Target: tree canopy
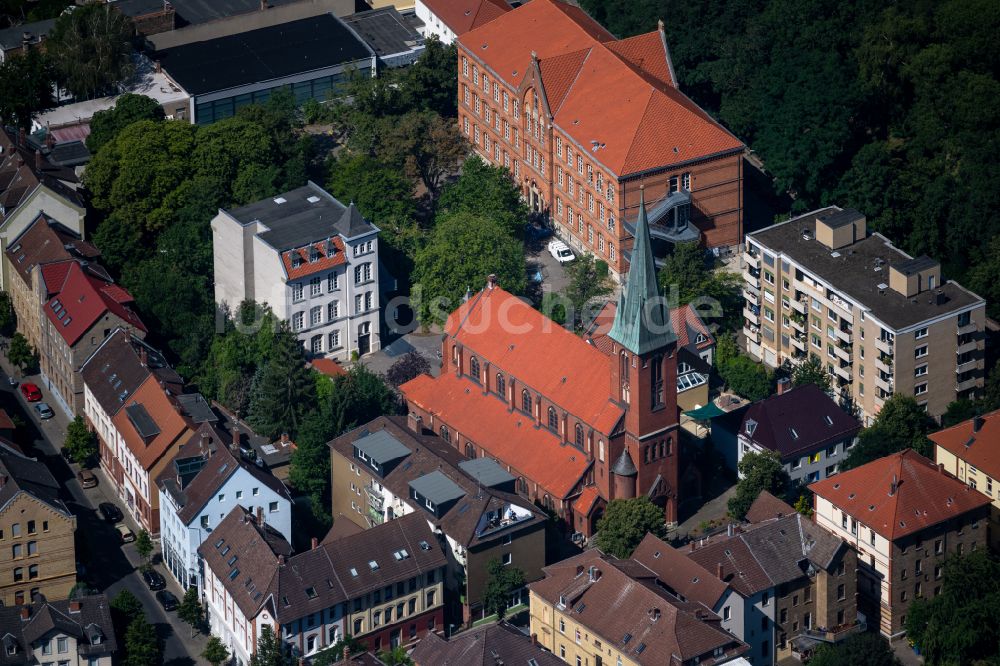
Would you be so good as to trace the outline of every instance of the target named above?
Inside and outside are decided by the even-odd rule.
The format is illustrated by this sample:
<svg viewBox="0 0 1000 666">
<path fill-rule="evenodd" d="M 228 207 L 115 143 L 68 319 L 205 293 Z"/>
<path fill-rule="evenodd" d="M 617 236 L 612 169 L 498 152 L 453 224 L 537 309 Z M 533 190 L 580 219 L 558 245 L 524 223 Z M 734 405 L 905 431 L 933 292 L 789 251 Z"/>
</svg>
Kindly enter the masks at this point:
<svg viewBox="0 0 1000 666">
<path fill-rule="evenodd" d="M 933 448 L 927 435 L 934 423 L 912 396 L 895 394 L 885 402 L 871 426 L 862 430 L 857 443 L 850 450 L 840 465 L 840 471 L 855 468 L 882 457 L 910 448 L 929 458 L 933 458 Z"/>
<path fill-rule="evenodd" d="M 86 465 L 97 456 L 98 450 L 97 437 L 88 427 L 82 416 L 77 415 L 67 426 L 66 435 L 63 447 L 67 450 L 72 460 L 81 465 Z"/>
<path fill-rule="evenodd" d="M 738 464 L 740 479 L 736 487 L 735 494 L 729 499 L 728 508 L 730 515 L 741 521 L 761 492 L 765 490 L 778 497 L 784 496 L 790 485 L 790 480 L 782 465 L 779 453 L 771 451 L 761 453 L 753 452 L 745 453 Z"/>
<path fill-rule="evenodd" d="M 289 666 L 294 662 L 285 652 L 283 643 L 270 625 L 265 624 L 262 628 L 258 638 L 256 648 L 249 661 L 249 666 Z"/>
<path fill-rule="evenodd" d="M 525 580 L 523 572 L 518 568 L 502 564 L 499 559 L 494 558 L 489 561 L 487 567 L 487 581 L 483 596 L 484 612 L 488 615 L 496 614 L 498 620 L 502 620 L 507 610 L 512 593 L 516 590 L 524 586 Z"/>
<path fill-rule="evenodd" d="M 588 314 L 585 310 L 588 303 L 595 299 L 600 299 L 611 294 L 614 288 L 607 263 L 602 260 L 596 259 L 592 254 L 586 253 L 567 266 L 566 273 L 569 279 L 569 283 L 565 290 L 565 296 L 571 308 L 574 321 L 570 322 L 574 326 L 584 323 L 589 319 Z"/>
<path fill-rule="evenodd" d="M 794 368 L 791 378 L 793 386 L 800 386 L 806 384 L 811 384 L 815 385 L 825 392 L 829 392 L 831 385 L 830 377 L 819 358 L 814 354 L 810 354 L 806 360 Z"/>
<path fill-rule="evenodd" d="M 0 124 L 29 130 L 33 115 L 54 105 L 51 82 L 51 69 L 42 55 L 36 50 L 32 49 L 26 55 L 6 58 L 0 65 Z"/>
<path fill-rule="evenodd" d="M 900 666 L 900 662 L 895 656 L 886 639 L 877 633 L 866 632 L 853 635 L 836 644 L 823 644 L 818 647 L 814 655 L 809 662 L 812 666 L 857 666 L 861 664 L 868 666 Z"/>
<path fill-rule="evenodd" d="M 774 382 L 773 373 L 761 364 L 755 362 L 748 357 L 740 353 L 739 347 L 731 335 L 718 336 L 715 360 L 718 373 L 732 391 L 752 401 L 762 400 L 771 394 Z"/>
<path fill-rule="evenodd" d="M 602 551 L 620 558 L 629 558 L 634 550 L 649 532 L 660 538 L 664 533 L 665 518 L 663 510 L 643 495 L 637 498 L 612 500 L 608 505 L 602 518 L 598 521 L 596 543 Z"/>
<path fill-rule="evenodd" d="M 428 361 L 423 355 L 416 351 L 411 351 L 394 362 L 390 367 L 386 373 L 386 381 L 396 388 L 422 374 L 429 374 L 431 369 Z"/>
<path fill-rule="evenodd" d="M 132 40 L 134 29 L 130 19 L 111 4 L 89 3 L 75 8 L 72 12 L 62 14 L 57 20 L 49 33 L 45 43 L 46 58 L 50 61 L 57 81 L 68 89 L 75 97 L 84 99 L 113 93 L 116 85 L 125 81 L 131 77 L 135 69 L 132 58 L 133 51 Z"/>
<path fill-rule="evenodd" d="M 91 131 L 86 140 L 86 144 L 91 153 L 95 153 L 104 145 L 115 138 L 125 127 L 141 120 L 162 120 L 165 116 L 159 101 L 146 96 L 127 92 L 116 99 L 115 106 L 110 109 L 98 111 L 92 117 L 90 123 Z"/>
</svg>

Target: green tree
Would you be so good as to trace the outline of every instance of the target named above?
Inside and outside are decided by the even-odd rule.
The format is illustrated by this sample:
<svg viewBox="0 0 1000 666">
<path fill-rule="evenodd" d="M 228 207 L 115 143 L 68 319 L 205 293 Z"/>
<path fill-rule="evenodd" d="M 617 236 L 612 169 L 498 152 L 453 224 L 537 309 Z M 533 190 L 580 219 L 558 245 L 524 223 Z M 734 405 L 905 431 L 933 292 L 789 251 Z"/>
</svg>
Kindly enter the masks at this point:
<svg viewBox="0 0 1000 666">
<path fill-rule="evenodd" d="M 836 644 L 821 644 L 809 662 L 812 666 L 857 666 L 861 664 L 868 666 L 900 666 L 901 662 L 896 658 L 886 639 L 876 633 L 866 632 L 853 635 Z"/>
<path fill-rule="evenodd" d="M 978 401 L 966 399 L 960 399 L 949 403 L 947 409 L 941 420 L 941 426 L 946 428 L 957 424 L 974 417 L 979 411 Z"/>
<path fill-rule="evenodd" d="M 154 548 L 154 544 L 148 531 L 143 528 L 138 535 L 135 542 L 137 554 L 138 554 L 142 563 L 142 568 L 148 568 L 150 565 L 150 558 Z"/>
<path fill-rule="evenodd" d="M 386 373 L 386 381 L 392 386 L 397 388 L 403 384 L 420 375 L 430 373 L 430 364 L 424 356 L 416 351 L 411 351 L 393 363 Z"/>
<path fill-rule="evenodd" d="M 407 176 L 422 184 L 432 198 L 436 198 L 446 175 L 454 173 L 469 151 L 469 147 L 453 120 L 446 119 L 432 112 L 414 111 L 394 119 L 378 146 L 378 156 L 384 163 L 402 167 Z"/>
<path fill-rule="evenodd" d="M 715 360 L 718 373 L 732 391 L 752 401 L 762 400 L 771 394 L 774 382 L 773 374 L 764 366 L 741 354 L 735 341 L 729 334 L 718 337 Z"/>
<path fill-rule="evenodd" d="M 706 263 L 706 255 L 704 249 L 695 242 L 675 244 L 672 254 L 667 257 L 659 273 L 659 280 L 662 293 L 671 300 L 671 306 L 683 305 L 687 304 L 704 293 L 704 286 L 710 276 Z M 675 291 L 676 289 L 676 303 L 673 301 Z"/>
<path fill-rule="evenodd" d="M 17 323 L 16 314 L 9 294 L 5 291 L 0 291 L 0 336 L 10 337 L 15 331 Z"/>
<path fill-rule="evenodd" d="M 941 592 L 930 599 L 916 599 L 908 610 L 905 627 L 909 638 L 919 647 L 928 664 L 954 665 L 965 664 L 995 664 L 1000 658 L 1000 631 L 994 619 L 1000 610 L 1000 590 L 988 581 L 996 581 L 1000 573 L 1000 562 L 984 548 L 962 556 L 952 557 L 946 562 Z"/>
<path fill-rule="evenodd" d="M 791 379 L 793 386 L 801 386 L 807 384 L 814 384 L 825 392 L 829 392 L 831 384 L 830 378 L 818 356 L 814 354 L 810 354 L 806 360 L 794 368 Z"/>
<path fill-rule="evenodd" d="M 256 648 L 249 662 L 249 666 L 289 666 L 294 662 L 286 653 L 282 642 L 269 625 L 264 625 L 258 638 Z"/>
<path fill-rule="evenodd" d="M 42 55 L 36 50 L 32 49 L 23 56 L 6 58 L 0 65 L 0 125 L 9 125 L 26 130 L 30 128 L 33 115 L 51 107 L 54 103 L 52 95 L 52 76 L 51 71 Z"/>
<path fill-rule="evenodd" d="M 543 292 L 539 309 L 543 314 L 557 324 L 564 325 L 567 323 L 567 311 L 572 309 L 569 299 L 561 293 L 546 291 Z"/>
<path fill-rule="evenodd" d="M 311 662 L 312 666 L 331 666 L 342 661 L 345 649 L 349 655 L 353 655 L 367 651 L 367 646 L 350 635 L 345 635 L 342 639 L 338 641 L 331 646 L 318 652 L 312 657 Z"/>
<path fill-rule="evenodd" d="M 502 167 L 489 165 L 474 154 L 462 163 L 462 172 L 458 179 L 443 188 L 438 204 L 439 218 L 455 213 L 465 212 L 497 222 L 513 236 L 520 237 L 524 226 L 529 217 L 529 212 L 523 201 L 517 185 L 512 179 L 509 171 Z"/>
<path fill-rule="evenodd" d="M 413 661 L 408 654 L 405 646 L 400 645 L 388 651 L 383 651 L 379 653 L 379 659 L 388 666 L 413 666 Z"/>
<path fill-rule="evenodd" d="M 258 434 L 273 440 L 283 433 L 296 437 L 304 415 L 315 403 L 315 383 L 309 369 L 305 367 L 304 350 L 286 322 L 282 322 L 273 340 L 273 346 L 268 355 L 267 362 L 258 368 L 251 386 L 247 421 Z"/>
<path fill-rule="evenodd" d="M 443 45 L 436 36 L 432 36 L 424 42 L 424 49 L 416 63 L 409 67 L 398 71 L 402 77 L 401 85 L 405 102 L 414 107 L 433 112 L 445 118 L 453 119 L 457 117 L 457 48 L 455 44 Z"/>
<path fill-rule="evenodd" d="M 119 640 L 119 645 L 124 644 L 125 633 L 131 621 L 137 617 L 143 616 L 144 612 L 142 604 L 134 594 L 127 589 L 122 589 L 116 596 L 111 599 L 110 604 L 112 619 L 114 625 L 115 633 Z"/>
<path fill-rule="evenodd" d="M 192 627 L 192 637 L 199 628 L 203 620 L 204 612 L 199 599 L 198 591 L 196 587 L 189 587 L 186 591 L 178 607 L 177 612 L 179 618 Z"/>
<path fill-rule="evenodd" d="M 735 494 L 729 499 L 728 508 L 730 515 L 740 520 L 744 519 L 748 510 L 761 492 L 765 490 L 778 497 L 782 497 L 788 488 L 790 480 L 782 465 L 778 452 L 767 451 L 762 453 L 750 452 L 744 454 L 738 464 L 740 479 L 736 487 Z"/>
<path fill-rule="evenodd" d="M 164 113 L 159 102 L 147 96 L 131 93 L 126 93 L 115 99 L 115 106 L 109 109 L 96 112 L 91 119 L 90 124 L 91 131 L 86 140 L 86 144 L 91 153 L 96 153 L 101 147 L 114 139 L 124 128 L 133 123 L 142 120 L 160 121 L 164 119 Z"/>
<path fill-rule="evenodd" d="M 499 559 L 494 558 L 487 563 L 487 582 L 483 594 L 483 602 L 484 612 L 488 615 L 496 614 L 498 620 L 502 620 L 505 616 L 512 593 L 525 585 L 524 573 L 516 567 L 502 565 Z"/>
<path fill-rule="evenodd" d="M 230 654 L 227 648 L 218 637 L 214 636 L 210 636 L 207 644 L 201 655 L 207 662 L 213 666 L 219 666 L 230 659 Z"/>
<path fill-rule="evenodd" d="M 7 355 L 10 362 L 24 373 L 38 364 L 38 356 L 35 350 L 21 333 L 14 333 L 11 339 Z"/>
<path fill-rule="evenodd" d="M 885 402 L 871 426 L 862 430 L 859 436 L 857 444 L 850 449 L 847 456 L 840 464 L 841 471 L 855 468 L 877 459 L 911 448 L 925 457 L 933 458 L 933 448 L 927 436 L 933 422 L 924 410 L 913 397 L 896 393 Z"/>
<path fill-rule="evenodd" d="M 88 427 L 82 416 L 78 415 L 68 424 L 63 448 L 67 450 L 72 460 L 78 464 L 86 466 L 95 458 L 98 452 L 97 437 Z"/>
<path fill-rule="evenodd" d="M 663 537 L 665 521 L 663 510 L 644 496 L 630 499 L 615 499 L 610 502 L 602 518 L 598 521 L 597 546 L 604 552 L 620 558 L 628 558 L 648 532 L 658 537 Z"/>
<path fill-rule="evenodd" d="M 804 516 L 809 517 L 813 515 L 814 511 L 812 507 L 811 493 L 807 493 L 805 494 L 801 494 L 795 502 L 794 507 L 795 511 Z"/>
<path fill-rule="evenodd" d="M 141 613 L 133 618 L 128 626 L 124 639 L 125 655 L 123 663 L 127 666 L 156 666 L 162 663 L 162 650 L 154 628 Z"/>
<path fill-rule="evenodd" d="M 426 325 L 441 322 L 460 302 L 467 288 L 480 289 L 490 274 L 495 274 L 501 287 L 515 294 L 522 294 L 526 286 L 526 267 L 523 244 L 496 220 L 466 212 L 448 214 L 439 221 L 427 245 L 418 251 L 415 262 L 414 289 L 419 285 L 420 291 L 415 303 L 420 321 Z"/>
<path fill-rule="evenodd" d="M 588 303 L 595 299 L 601 299 L 612 293 L 614 286 L 609 274 L 607 263 L 588 253 L 583 255 L 567 266 L 566 272 L 569 279 L 569 283 L 564 293 L 572 307 L 573 319 L 573 324 L 577 326 L 588 319 L 585 309 Z"/>
<path fill-rule="evenodd" d="M 61 14 L 49 33 L 46 42 L 46 54 L 56 73 L 57 80 L 77 98 L 86 98 L 108 93 L 117 85 L 127 80 L 134 73 L 132 38 L 134 30 L 129 19 L 109 4 L 91 3 L 77 8 L 73 12 Z"/>
</svg>

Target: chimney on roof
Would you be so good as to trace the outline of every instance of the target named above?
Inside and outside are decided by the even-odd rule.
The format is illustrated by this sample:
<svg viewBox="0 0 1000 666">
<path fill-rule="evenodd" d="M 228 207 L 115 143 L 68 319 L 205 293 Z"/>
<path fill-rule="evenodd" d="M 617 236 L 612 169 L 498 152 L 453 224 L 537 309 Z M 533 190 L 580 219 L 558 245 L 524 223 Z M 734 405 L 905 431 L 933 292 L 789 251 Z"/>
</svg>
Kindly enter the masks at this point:
<svg viewBox="0 0 1000 666">
<path fill-rule="evenodd" d="M 944 467 L 943 463 L 938 463 L 938 470 L 940 474 L 944 474 Z"/>
<path fill-rule="evenodd" d="M 17 142 L 19 146 L 24 147 L 26 144 L 26 133 L 24 128 L 20 128 L 18 132 L 18 137 Z"/>
<path fill-rule="evenodd" d="M 656 622 L 660 616 L 660 609 L 655 607 L 648 610 L 648 615 L 652 622 Z"/>
<path fill-rule="evenodd" d="M 155 60 L 154 63 L 154 69 L 155 73 L 160 73 L 162 72 L 162 68 L 161 63 L 159 60 Z"/>
<path fill-rule="evenodd" d="M 532 633 L 530 637 L 532 645 L 535 646 L 537 645 L 537 633 Z"/>
<path fill-rule="evenodd" d="M 984 418 L 978 414 L 973 417 L 973 432 L 976 433 L 980 431 L 984 423 Z"/>
<path fill-rule="evenodd" d="M 231 450 L 235 453 L 239 453 L 240 437 L 240 433 L 234 422 L 231 431 L 232 435 L 231 444 Z"/>
<path fill-rule="evenodd" d="M 696 548 L 696 542 L 692 540 L 689 544 L 689 550 L 690 552 L 694 552 Z"/>
<path fill-rule="evenodd" d="M 0 476 L 0 488 L 3 488 L 6 484 L 9 478 L 7 474 L 3 474 L 1 475 Z"/>
<path fill-rule="evenodd" d="M 487 279 L 487 288 L 491 290 L 497 287 L 497 274 L 490 274 Z"/>
<path fill-rule="evenodd" d="M 36 149 L 35 152 L 35 171 L 41 171 L 43 167 L 43 158 L 40 150 Z"/>
<path fill-rule="evenodd" d="M 589 582 L 595 582 L 600 579 L 601 575 L 601 570 L 594 566 L 590 566 L 588 572 Z"/>
<path fill-rule="evenodd" d="M 284 566 L 286 563 L 286 559 L 284 554 L 278 554 L 277 558 L 279 566 Z"/>
<path fill-rule="evenodd" d="M 777 394 L 780 395 L 784 393 L 791 388 L 791 379 L 788 377 L 783 377 L 777 381 Z"/>
<path fill-rule="evenodd" d="M 721 562 L 717 563 L 716 572 L 717 577 L 721 580 L 724 580 L 724 569 L 723 565 Z"/>
<path fill-rule="evenodd" d="M 22 621 L 27 621 L 31 616 L 31 611 L 29 606 L 23 606 L 20 610 L 20 616 Z"/>
<path fill-rule="evenodd" d="M 69 613 L 77 613 L 81 612 L 82 605 L 79 600 L 73 600 L 69 602 Z"/>
<path fill-rule="evenodd" d="M 317 537 L 312 537 L 311 540 L 311 549 L 315 549 L 319 546 L 319 542 Z"/>
<path fill-rule="evenodd" d="M 263 527 L 264 523 L 263 510 L 263 506 L 257 506 L 256 509 L 256 519 L 259 526 Z"/>
<path fill-rule="evenodd" d="M 892 497 L 894 496 L 898 489 L 898 478 L 896 474 L 893 474 L 892 480 L 890 484 L 889 496 Z"/>
<path fill-rule="evenodd" d="M 419 434 L 422 434 L 422 416 L 419 415 L 413 412 L 409 412 L 408 417 L 408 427 L 413 431 Z"/>
<path fill-rule="evenodd" d="M 139 349 L 139 359 L 142 367 L 148 367 L 148 353 L 145 347 L 140 344 Z"/>
</svg>

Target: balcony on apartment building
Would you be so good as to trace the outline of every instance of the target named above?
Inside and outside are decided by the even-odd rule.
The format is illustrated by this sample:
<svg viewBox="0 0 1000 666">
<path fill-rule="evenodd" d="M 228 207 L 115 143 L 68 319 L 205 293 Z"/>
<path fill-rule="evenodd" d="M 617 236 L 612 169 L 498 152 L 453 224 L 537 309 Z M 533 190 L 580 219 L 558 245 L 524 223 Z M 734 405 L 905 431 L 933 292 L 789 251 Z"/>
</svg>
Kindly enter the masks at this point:
<svg viewBox="0 0 1000 666">
<path fill-rule="evenodd" d="M 847 342 L 839 341 L 834 347 L 834 351 L 836 355 L 841 361 L 849 364 L 853 362 L 853 346 Z"/>
<path fill-rule="evenodd" d="M 836 336 L 842 343 L 849 344 L 853 342 L 853 331 L 851 327 L 842 323 L 835 331 Z"/>
<path fill-rule="evenodd" d="M 756 325 L 760 325 L 759 313 L 760 309 L 758 305 L 745 303 L 744 305 L 743 314 L 746 320 Z"/>
<path fill-rule="evenodd" d="M 976 388 L 981 380 L 981 375 L 977 372 L 974 371 L 970 373 L 969 372 L 958 375 L 955 390 L 960 393 L 972 389 Z"/>
<path fill-rule="evenodd" d="M 882 353 L 891 357 L 894 353 L 894 343 L 893 341 L 880 338 L 875 338 L 875 347 Z"/>
<path fill-rule="evenodd" d="M 974 322 L 970 322 L 964 325 L 958 325 L 956 333 L 959 336 L 974 334 L 978 332 L 978 325 Z"/>
<path fill-rule="evenodd" d="M 893 359 L 891 355 L 884 354 L 880 353 L 875 356 L 875 366 L 880 371 L 891 375 L 893 372 Z"/>
<path fill-rule="evenodd" d="M 970 371 L 983 369 L 983 363 L 982 359 L 974 358 L 962 361 L 961 357 L 956 367 L 956 374 L 962 374 Z"/>
<path fill-rule="evenodd" d="M 894 378 L 890 375 L 885 375 L 882 373 L 876 373 L 875 378 L 875 385 L 884 392 L 891 394 L 894 388 Z"/>
<path fill-rule="evenodd" d="M 803 629 L 796 636 L 791 639 L 792 653 L 795 658 L 805 661 L 815 653 L 815 649 L 822 643 L 837 643 L 853 635 L 867 630 L 867 624 L 863 619 L 851 623 L 833 627 L 828 629 L 823 627 Z"/>
<path fill-rule="evenodd" d="M 799 295 L 796 298 L 791 300 L 790 303 L 791 308 L 800 314 L 805 315 L 807 311 L 809 296 Z"/>
<path fill-rule="evenodd" d="M 758 303 L 760 299 L 760 290 L 752 285 L 745 282 L 743 285 L 742 293 L 745 299 L 750 302 Z"/>
<path fill-rule="evenodd" d="M 759 344 L 761 339 L 760 330 L 759 326 L 752 325 L 748 322 L 744 322 L 743 333 L 748 340 Z"/>
<path fill-rule="evenodd" d="M 758 269 L 760 268 L 760 259 L 759 254 L 752 252 L 748 249 L 743 252 L 743 260 L 746 266 Z"/>
<path fill-rule="evenodd" d="M 791 345 L 796 349 L 803 352 L 807 352 L 806 351 L 807 340 L 805 334 L 797 334 L 789 337 Z"/>
<path fill-rule="evenodd" d="M 848 383 L 852 380 L 849 364 L 847 365 L 843 364 L 833 366 L 833 370 L 835 375 L 836 375 Z"/>
<path fill-rule="evenodd" d="M 978 350 L 979 348 L 979 341 L 968 334 L 967 335 L 959 337 L 957 346 L 956 347 L 956 354 L 959 355 Z"/>
<path fill-rule="evenodd" d="M 760 269 L 748 266 L 743 269 L 742 275 L 745 282 L 756 288 L 760 289 Z"/>
<path fill-rule="evenodd" d="M 806 331 L 806 319 L 804 315 L 800 315 L 793 313 L 790 317 L 790 322 L 792 327 L 799 332 L 804 334 Z"/>
</svg>

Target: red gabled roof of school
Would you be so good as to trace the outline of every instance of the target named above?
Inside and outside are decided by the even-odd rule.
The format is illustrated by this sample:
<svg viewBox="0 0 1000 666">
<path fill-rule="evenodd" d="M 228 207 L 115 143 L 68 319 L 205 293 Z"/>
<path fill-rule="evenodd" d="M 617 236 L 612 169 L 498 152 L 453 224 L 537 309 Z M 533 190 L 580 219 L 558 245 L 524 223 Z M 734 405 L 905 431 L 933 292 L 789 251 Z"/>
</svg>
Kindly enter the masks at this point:
<svg viewBox="0 0 1000 666">
<path fill-rule="evenodd" d="M 530 417 L 520 412 L 508 412 L 506 404 L 496 395 L 486 395 L 471 381 L 457 377 L 452 373 L 444 373 L 437 378 L 421 375 L 399 387 L 407 400 L 440 419 L 491 456 L 520 473 L 558 499 L 563 499 L 571 493 L 589 466 L 584 454 L 571 446 L 563 446 L 559 438 L 546 428 L 537 427 Z"/>
<path fill-rule="evenodd" d="M 47 317 L 69 346 L 73 346 L 107 311 L 114 314 L 126 323 L 139 330 L 146 331 L 146 327 L 131 307 L 134 300 L 128 291 L 115 284 L 99 278 L 75 261 L 71 260 L 43 266 L 43 272 L 47 288 L 52 296 L 44 307 Z"/>
<path fill-rule="evenodd" d="M 981 415 L 981 425 L 978 431 L 974 431 L 973 419 L 960 423 L 927 436 L 936 444 L 995 479 L 1000 478 L 1000 410 Z"/>
<path fill-rule="evenodd" d="M 538 57 L 543 85 L 556 125 L 618 177 L 720 154 L 742 150 L 744 144 L 677 89 L 667 64 L 667 54 L 658 31 L 619 41 L 580 9 L 557 0 L 534 0 L 460 37 L 460 43 L 510 85 L 518 88 L 531 67 L 532 57 Z M 548 59 L 557 60 L 549 68 Z"/>
<path fill-rule="evenodd" d="M 501 371 L 516 378 L 520 386 L 530 388 L 605 435 L 610 435 L 624 414 L 624 408 L 611 399 L 611 372 L 608 358 L 593 346 L 543 315 L 524 301 L 499 287 L 484 289 L 464 303 L 449 316 L 445 328 L 446 335 L 460 343 L 471 353 L 491 363 L 491 372 Z"/>
<path fill-rule="evenodd" d="M 461 35 L 494 19 L 512 10 L 510 6 L 503 0 L 422 0 L 429 10 L 451 29 L 457 35 Z"/>
<path fill-rule="evenodd" d="M 912 450 L 907 449 L 810 485 L 810 490 L 868 526 L 883 537 L 892 541 L 990 504 L 990 499 L 937 467 L 934 463 Z M 894 480 L 898 483 L 895 492 L 889 493 Z"/>
</svg>

